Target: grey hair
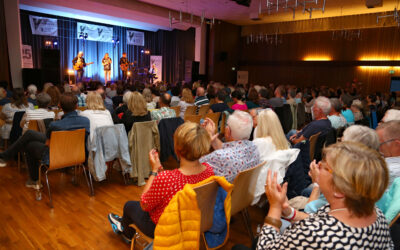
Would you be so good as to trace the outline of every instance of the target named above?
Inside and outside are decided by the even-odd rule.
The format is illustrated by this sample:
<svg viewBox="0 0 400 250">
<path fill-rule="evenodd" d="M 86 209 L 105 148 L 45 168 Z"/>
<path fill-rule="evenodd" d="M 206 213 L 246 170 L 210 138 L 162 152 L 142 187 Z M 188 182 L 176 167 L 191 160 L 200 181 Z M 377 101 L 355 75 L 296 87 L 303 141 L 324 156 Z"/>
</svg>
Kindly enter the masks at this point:
<svg viewBox="0 0 400 250">
<path fill-rule="evenodd" d="M 145 88 L 144 90 L 143 88 L 142 94 L 146 100 L 147 104 L 148 103 L 153 101 L 152 93 L 150 89 L 149 88 Z"/>
<path fill-rule="evenodd" d="M 315 106 L 322 110 L 322 112 L 326 115 L 328 115 L 330 113 L 332 105 L 331 104 L 330 100 L 326 97 L 322 96 L 318 96 L 320 97 L 316 98 L 313 106 Z"/>
<path fill-rule="evenodd" d="M 385 114 L 383 118 L 382 119 L 383 122 L 387 122 L 395 120 L 400 120 L 400 110 L 393 109 L 389 109 Z"/>
<path fill-rule="evenodd" d="M 27 88 L 27 92 L 31 95 L 35 95 L 37 93 L 37 89 L 36 85 L 32 84 L 30 84 Z"/>
<path fill-rule="evenodd" d="M 41 93 L 39 93 L 36 97 L 39 108 L 47 108 L 51 101 L 51 96 L 44 92 Z"/>
<path fill-rule="evenodd" d="M 334 111 L 340 112 L 341 108 L 342 110 L 342 105 L 339 99 L 337 98 L 330 98 L 330 100 L 332 107 L 336 110 Z"/>
<path fill-rule="evenodd" d="M 126 91 L 123 96 L 123 102 L 124 104 L 128 104 L 130 98 L 132 93 L 131 91 Z"/>
<path fill-rule="evenodd" d="M 379 144 L 380 146 L 379 138 L 375 130 L 372 129 L 368 127 L 360 125 L 352 125 L 345 130 L 343 134 L 342 141 L 347 141 L 358 142 L 363 144 L 373 149 L 378 150 L 379 150 Z"/>
<path fill-rule="evenodd" d="M 242 140 L 249 139 L 250 137 L 253 126 L 253 120 L 250 114 L 246 112 L 242 111 L 236 110 L 233 114 L 228 117 L 227 124 L 229 127 L 231 131 L 231 135 L 234 140 Z"/>
</svg>

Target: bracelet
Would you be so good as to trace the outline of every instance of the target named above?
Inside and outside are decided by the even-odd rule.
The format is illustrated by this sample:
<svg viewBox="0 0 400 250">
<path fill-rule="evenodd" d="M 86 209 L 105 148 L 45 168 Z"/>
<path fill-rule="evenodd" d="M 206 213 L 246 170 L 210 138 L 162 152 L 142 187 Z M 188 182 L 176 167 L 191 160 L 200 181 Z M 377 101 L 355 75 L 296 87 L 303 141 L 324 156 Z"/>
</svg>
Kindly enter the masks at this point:
<svg viewBox="0 0 400 250">
<path fill-rule="evenodd" d="M 292 207 L 291 206 L 291 211 L 289 215 L 287 216 L 282 216 L 283 219 L 290 220 L 292 219 L 295 213 L 295 209 Z"/>
<path fill-rule="evenodd" d="M 281 228 L 282 224 L 282 222 L 280 220 L 267 216 L 264 221 L 265 224 L 268 224 L 273 226 L 279 229 Z"/>
<path fill-rule="evenodd" d="M 290 222 L 296 217 L 296 213 L 297 213 L 295 209 L 291 208 L 293 209 L 293 216 L 292 213 L 287 217 L 284 217 L 284 219 Z"/>
<path fill-rule="evenodd" d="M 318 187 L 319 189 L 319 184 L 315 182 L 313 184 L 313 188 Z"/>
<path fill-rule="evenodd" d="M 157 176 L 158 174 L 158 172 L 154 172 L 152 171 L 151 170 L 150 175 Z"/>
</svg>

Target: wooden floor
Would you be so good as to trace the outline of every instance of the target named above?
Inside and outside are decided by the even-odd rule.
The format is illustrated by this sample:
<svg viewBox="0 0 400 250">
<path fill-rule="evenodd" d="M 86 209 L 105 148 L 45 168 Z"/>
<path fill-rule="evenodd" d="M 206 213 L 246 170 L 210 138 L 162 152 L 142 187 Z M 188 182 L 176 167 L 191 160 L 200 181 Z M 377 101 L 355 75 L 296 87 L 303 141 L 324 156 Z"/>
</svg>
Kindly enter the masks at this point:
<svg viewBox="0 0 400 250">
<path fill-rule="evenodd" d="M 122 177 L 114 170 L 110 180 L 95 184 L 95 197 L 88 197 L 88 188 L 82 174 L 79 185 L 75 186 L 71 181 L 73 177 L 71 173 L 54 172 L 49 174 L 50 183 L 53 199 L 54 209 L 49 208 L 47 191 L 45 187 L 42 201 L 35 201 L 35 191 L 24 186 L 27 176 L 26 169 L 19 172 L 15 166 L 8 166 L 0 169 L 0 219 L 1 223 L 0 230 L 0 249 L 130 249 L 122 240 L 113 233 L 107 219 L 107 214 L 113 212 L 121 215 L 124 203 L 128 200 L 138 200 L 141 192 L 142 188 L 132 185 L 123 185 Z M 222 249 L 229 249 L 236 244 L 244 244 L 250 247 L 251 243 L 246 231 L 244 224 L 240 215 L 235 215 L 233 219 L 229 241 Z M 250 215 L 252 219 L 254 233 L 258 224 L 262 223 L 264 212 L 258 208 L 250 208 Z"/>
</svg>

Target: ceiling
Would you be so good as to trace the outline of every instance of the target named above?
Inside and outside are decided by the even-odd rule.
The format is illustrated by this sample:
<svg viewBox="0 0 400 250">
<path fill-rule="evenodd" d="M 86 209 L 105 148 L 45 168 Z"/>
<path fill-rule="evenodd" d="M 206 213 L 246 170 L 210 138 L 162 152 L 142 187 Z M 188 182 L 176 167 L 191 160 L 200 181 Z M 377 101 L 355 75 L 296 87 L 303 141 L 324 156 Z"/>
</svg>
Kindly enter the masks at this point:
<svg viewBox="0 0 400 250">
<path fill-rule="evenodd" d="M 266 5 L 267 0 L 253 0 L 250 7 L 246 7 L 238 4 L 231 0 L 139 0 L 139 1 L 166 8 L 193 14 L 201 17 L 203 12 L 207 18 L 214 18 L 239 25 L 246 25 L 264 23 L 284 22 L 289 21 L 305 20 L 310 18 L 310 14 L 307 12 L 303 14 L 303 7 L 299 6 L 295 12 L 295 19 L 293 19 L 293 11 L 288 9 L 280 8 L 279 12 L 273 11 L 268 15 Z M 343 15 L 353 15 L 391 11 L 398 5 L 399 0 L 383 0 L 383 6 L 369 9 L 365 5 L 365 0 L 326 0 L 326 5 L 324 14 L 321 10 L 316 10 L 312 11 L 312 18 L 334 17 Z M 262 13 L 259 21 L 254 21 L 250 19 L 250 13 L 254 13 L 257 17 L 259 10 L 260 1 L 261 1 Z M 307 7 L 320 8 L 322 7 L 323 0 L 318 0 L 318 4 L 307 3 Z M 295 0 L 288 0 L 288 2 L 294 4 Z M 305 0 L 298 0 L 299 3 Z"/>
</svg>

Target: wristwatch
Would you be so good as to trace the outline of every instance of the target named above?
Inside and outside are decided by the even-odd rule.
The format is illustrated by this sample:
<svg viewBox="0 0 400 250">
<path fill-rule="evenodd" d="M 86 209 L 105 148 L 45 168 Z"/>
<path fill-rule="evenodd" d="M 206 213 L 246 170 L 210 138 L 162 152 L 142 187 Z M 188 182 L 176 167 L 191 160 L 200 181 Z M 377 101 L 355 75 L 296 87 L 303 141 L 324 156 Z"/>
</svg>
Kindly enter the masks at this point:
<svg viewBox="0 0 400 250">
<path fill-rule="evenodd" d="M 150 175 L 157 176 L 158 174 L 158 172 L 156 172 L 150 171 Z"/>
</svg>

